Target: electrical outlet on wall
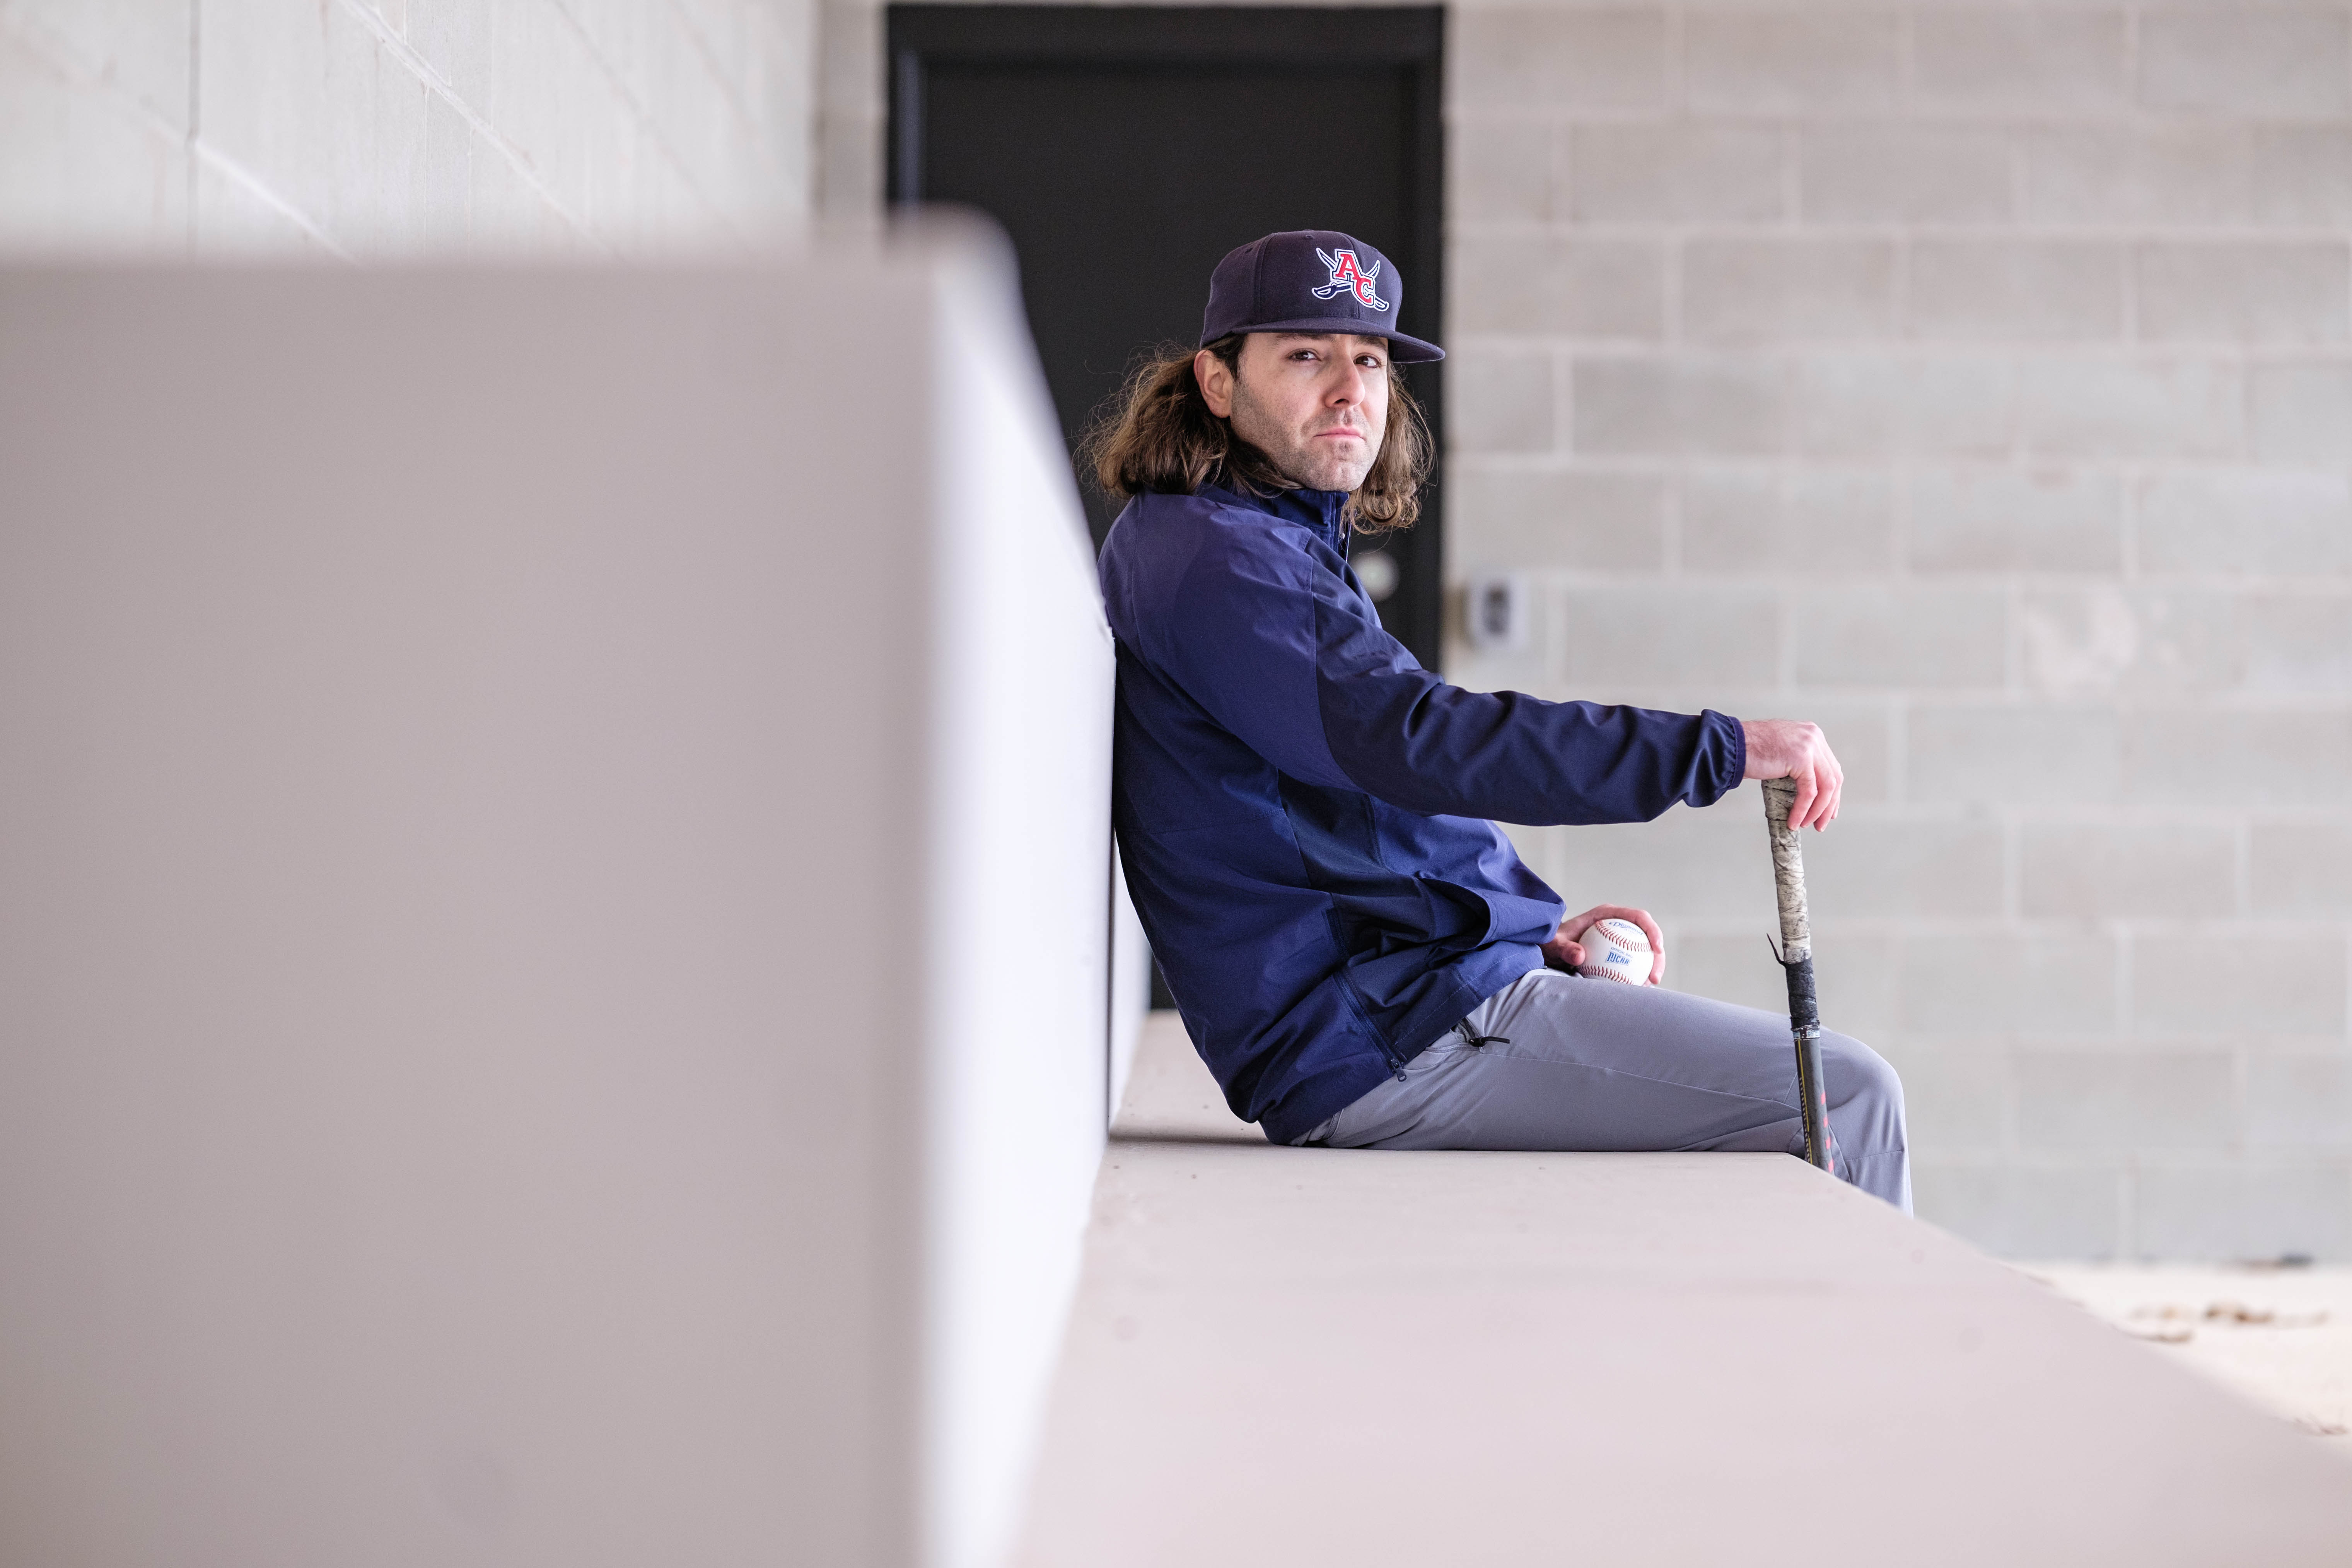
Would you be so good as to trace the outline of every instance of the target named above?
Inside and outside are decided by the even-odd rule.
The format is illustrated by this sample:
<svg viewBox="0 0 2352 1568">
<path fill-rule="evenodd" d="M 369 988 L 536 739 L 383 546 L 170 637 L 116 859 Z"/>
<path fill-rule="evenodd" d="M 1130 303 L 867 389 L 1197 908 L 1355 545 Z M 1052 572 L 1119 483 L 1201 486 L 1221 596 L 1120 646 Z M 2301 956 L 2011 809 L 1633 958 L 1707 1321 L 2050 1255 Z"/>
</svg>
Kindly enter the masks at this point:
<svg viewBox="0 0 2352 1568">
<path fill-rule="evenodd" d="M 1522 651 L 1531 641 L 1532 601 L 1525 574 L 1513 572 L 1493 572 L 1474 575 L 1465 584 L 1464 624 L 1468 642 L 1480 652 Z"/>
</svg>

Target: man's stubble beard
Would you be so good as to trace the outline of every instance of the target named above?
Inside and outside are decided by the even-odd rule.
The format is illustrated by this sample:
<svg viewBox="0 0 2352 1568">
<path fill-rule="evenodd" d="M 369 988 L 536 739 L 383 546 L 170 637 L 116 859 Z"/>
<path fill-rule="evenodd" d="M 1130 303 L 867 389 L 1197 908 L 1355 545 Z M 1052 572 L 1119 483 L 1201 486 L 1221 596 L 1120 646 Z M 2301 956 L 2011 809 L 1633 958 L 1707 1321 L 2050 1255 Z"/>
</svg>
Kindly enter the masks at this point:
<svg viewBox="0 0 2352 1568">
<path fill-rule="evenodd" d="M 1252 397 L 1239 374 L 1234 375 L 1231 425 L 1235 435 L 1259 449 L 1280 475 L 1309 489 L 1351 493 L 1360 488 L 1378 456 L 1381 433 L 1366 435 L 1367 456 L 1361 464 L 1313 449 L 1311 436 L 1302 444 L 1292 443 L 1287 432 L 1279 430 Z"/>
</svg>

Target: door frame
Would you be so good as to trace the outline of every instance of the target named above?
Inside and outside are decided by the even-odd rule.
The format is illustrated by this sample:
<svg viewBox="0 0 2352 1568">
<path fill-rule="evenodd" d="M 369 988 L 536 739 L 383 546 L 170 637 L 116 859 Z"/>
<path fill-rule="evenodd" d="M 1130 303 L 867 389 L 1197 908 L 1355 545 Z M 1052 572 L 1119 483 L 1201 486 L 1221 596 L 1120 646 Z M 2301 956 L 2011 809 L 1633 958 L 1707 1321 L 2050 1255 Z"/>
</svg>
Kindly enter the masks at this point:
<svg viewBox="0 0 2352 1568">
<path fill-rule="evenodd" d="M 1443 112 L 1444 15 L 1443 6 L 977 5 L 891 4 L 885 9 L 888 96 L 886 198 L 891 204 L 921 202 L 924 104 L 929 70 L 937 65 L 1255 66 L 1308 68 L 1345 65 L 1400 68 L 1408 79 L 1409 188 L 1402 202 L 1413 231 L 1394 258 L 1415 279 L 1397 327 L 1411 335 L 1444 343 L 1444 152 Z M 1407 624 L 1391 629 L 1434 670 L 1441 653 L 1444 599 L 1442 489 L 1444 436 L 1442 366 L 1433 365 L 1417 376 L 1413 394 L 1428 416 L 1433 445 L 1432 479 L 1418 524 L 1401 537 L 1378 540 L 1423 587 Z"/>
</svg>

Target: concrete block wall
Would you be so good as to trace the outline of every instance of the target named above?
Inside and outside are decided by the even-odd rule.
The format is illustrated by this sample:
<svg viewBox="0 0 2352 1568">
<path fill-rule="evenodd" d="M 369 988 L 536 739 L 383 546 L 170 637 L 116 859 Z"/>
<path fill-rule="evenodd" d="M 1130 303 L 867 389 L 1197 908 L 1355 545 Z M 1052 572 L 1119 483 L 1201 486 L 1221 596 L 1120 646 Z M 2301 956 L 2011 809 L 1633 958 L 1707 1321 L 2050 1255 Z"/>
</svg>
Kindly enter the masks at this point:
<svg viewBox="0 0 2352 1568">
<path fill-rule="evenodd" d="M 1454 16 L 1450 67 L 1451 569 L 1524 571 L 1540 585 L 1540 634 L 1524 654 L 1482 659 L 1456 644 L 1449 673 L 1475 686 L 1822 721 L 1851 773 L 1844 819 L 1808 846 L 1826 1017 L 1884 1049 L 1909 1084 L 1923 1215 L 2015 1256 L 2352 1257 L 2352 1042 L 2347 1035 L 2352 845 L 2352 8 L 1957 4 L 1463 6 Z M 1521 832 L 1528 851 L 1572 903 L 1646 902 L 1666 920 L 1675 985 L 1772 1007 L 1770 873 L 1754 788 L 1644 827 Z"/>
<path fill-rule="evenodd" d="M 808 210 L 815 78 L 814 11 L 809 0 L 0 0 L 0 249 L 205 254 L 299 250 L 352 258 L 481 249 L 635 254 L 688 244 L 744 243 Z"/>
</svg>

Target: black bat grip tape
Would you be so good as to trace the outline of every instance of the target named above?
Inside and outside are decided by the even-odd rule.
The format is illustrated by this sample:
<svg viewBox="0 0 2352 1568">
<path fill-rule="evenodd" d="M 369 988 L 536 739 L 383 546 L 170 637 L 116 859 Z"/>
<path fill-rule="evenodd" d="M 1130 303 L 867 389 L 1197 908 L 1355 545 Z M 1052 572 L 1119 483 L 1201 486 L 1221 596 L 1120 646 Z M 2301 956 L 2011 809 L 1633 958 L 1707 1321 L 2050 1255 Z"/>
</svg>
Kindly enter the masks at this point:
<svg viewBox="0 0 2352 1568">
<path fill-rule="evenodd" d="M 1812 961 L 1809 955 L 1783 963 L 1797 1058 L 1806 1160 L 1825 1172 L 1833 1170 L 1827 1123 L 1826 1090 L 1822 1068 L 1819 1040 L 1820 1029 Z"/>
<path fill-rule="evenodd" d="M 1801 1033 L 1820 1028 L 1812 962 L 1810 955 L 1783 963 L 1792 1029 Z"/>
</svg>

